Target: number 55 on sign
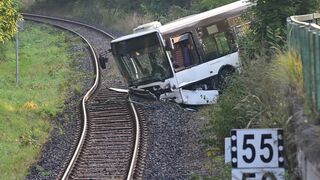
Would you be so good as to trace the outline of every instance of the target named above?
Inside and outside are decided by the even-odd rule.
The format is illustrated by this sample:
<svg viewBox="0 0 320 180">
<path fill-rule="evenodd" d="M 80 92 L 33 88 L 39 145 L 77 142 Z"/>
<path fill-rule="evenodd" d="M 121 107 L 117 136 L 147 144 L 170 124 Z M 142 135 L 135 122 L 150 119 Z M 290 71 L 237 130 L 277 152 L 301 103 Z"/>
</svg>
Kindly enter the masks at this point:
<svg viewBox="0 0 320 180">
<path fill-rule="evenodd" d="M 233 168 L 270 168 L 283 167 L 284 163 L 283 152 L 283 130 L 279 129 L 240 129 L 236 130 L 231 130 L 231 160 Z"/>
<path fill-rule="evenodd" d="M 278 180 L 283 179 L 284 169 L 283 170 L 284 162 L 284 149 L 283 142 L 284 138 L 282 129 L 236 129 L 231 131 L 231 135 L 229 148 L 226 148 L 226 155 L 231 154 L 230 160 L 232 165 L 232 173 L 233 179 L 237 179 L 239 177 L 245 177 L 245 179 L 257 179 L 266 177 L 267 179 L 274 176 Z M 267 175 L 271 173 L 271 176 Z"/>
</svg>

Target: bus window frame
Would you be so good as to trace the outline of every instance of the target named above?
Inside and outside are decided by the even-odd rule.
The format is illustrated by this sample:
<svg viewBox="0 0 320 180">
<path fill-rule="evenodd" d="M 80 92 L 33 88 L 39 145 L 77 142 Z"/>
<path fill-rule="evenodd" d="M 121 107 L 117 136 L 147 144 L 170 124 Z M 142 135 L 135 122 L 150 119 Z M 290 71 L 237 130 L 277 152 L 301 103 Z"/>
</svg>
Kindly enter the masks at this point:
<svg viewBox="0 0 320 180">
<path fill-rule="evenodd" d="M 188 34 L 188 40 L 190 40 L 189 38 L 190 36 L 192 41 L 194 48 L 193 46 L 193 51 L 195 51 L 195 53 L 198 59 L 198 63 L 197 64 L 193 64 L 189 66 L 185 67 L 178 69 L 180 68 L 174 68 L 173 66 L 173 69 L 175 73 L 186 70 L 199 65 L 202 64 L 202 57 L 199 52 L 198 45 L 197 41 L 195 41 L 194 32 L 194 30 L 190 31 L 189 31 L 179 34 L 180 35 L 175 35 L 172 37 L 171 38 L 179 37 L 184 35 Z M 171 55 L 173 59 L 173 51 L 168 51 L 172 54 Z M 173 60 L 171 62 L 173 65 Z"/>
<path fill-rule="evenodd" d="M 170 69 L 170 76 L 165 79 L 173 78 L 175 77 L 175 73 L 174 68 L 172 64 L 165 48 L 164 40 L 162 36 L 159 31 L 155 31 L 144 35 L 149 35 L 155 33 L 157 37 L 157 42 L 159 43 L 160 47 L 159 47 L 163 53 L 163 58 L 165 58 L 164 60 L 168 61 L 168 62 Z M 148 83 L 149 80 L 146 81 L 136 82 L 136 80 L 134 80 L 130 79 L 130 76 L 126 78 L 127 81 L 129 86 L 136 86 L 136 87 L 146 83 Z M 112 48 L 113 49 L 112 52 L 113 56 L 117 59 L 119 58 L 120 59 L 115 61 L 117 62 L 115 63 L 119 63 L 125 66 L 127 66 L 127 64 L 124 64 L 124 61 L 120 60 L 121 58 L 121 53 L 119 53 Z M 120 72 L 126 74 L 130 74 L 126 67 L 125 69 L 119 68 L 120 70 Z M 111 45 L 111 46 L 115 46 L 112 42 Z M 132 82 L 129 83 L 129 78 Z M 114 44 L 118 43 L 120 42 L 116 42 Z M 121 72 L 122 71 L 127 71 L 125 72 Z M 163 83 L 165 80 L 164 78 Z M 128 40 L 127 38 L 126 40 Z M 120 66 L 121 68 L 121 65 Z"/>
<path fill-rule="evenodd" d="M 209 24 L 208 24 L 201 26 L 195 27 L 194 30 L 193 30 L 196 35 L 195 40 L 196 38 L 197 45 L 200 53 L 199 53 L 201 57 L 201 63 L 198 64 L 200 64 L 209 62 L 229 55 L 238 51 L 237 39 L 236 35 L 233 29 L 234 28 L 228 25 L 230 24 L 227 24 L 227 29 L 226 27 L 223 31 L 219 31 L 213 34 L 207 36 L 207 37 L 212 36 L 213 39 L 218 48 L 218 43 L 216 39 L 216 35 L 221 33 L 225 33 L 224 34 L 228 31 L 230 31 L 232 34 L 233 40 L 237 48 L 233 49 L 231 44 L 229 44 L 229 41 L 227 37 L 225 36 L 227 40 L 229 48 L 230 48 L 230 53 L 229 53 L 225 55 L 220 55 L 220 49 L 218 49 L 219 57 L 212 59 L 207 59 L 206 56 L 205 52 L 203 48 L 203 44 L 201 42 L 201 37 L 199 36 L 198 29 L 199 28 L 203 29 L 213 25 L 217 25 L 219 29 L 219 27 L 226 21 L 219 21 L 221 22 L 216 22 Z M 200 30 L 202 31 L 204 30 Z M 205 32 L 201 32 L 203 33 Z"/>
</svg>

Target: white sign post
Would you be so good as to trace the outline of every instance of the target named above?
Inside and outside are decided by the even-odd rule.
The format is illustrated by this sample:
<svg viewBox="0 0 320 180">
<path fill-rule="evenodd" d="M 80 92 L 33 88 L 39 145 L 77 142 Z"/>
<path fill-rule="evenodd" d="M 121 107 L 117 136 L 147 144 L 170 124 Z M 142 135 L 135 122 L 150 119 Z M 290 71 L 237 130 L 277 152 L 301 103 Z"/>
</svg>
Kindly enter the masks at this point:
<svg viewBox="0 0 320 180">
<path fill-rule="evenodd" d="M 236 129 L 231 131 L 231 139 L 230 148 L 227 153 L 231 153 L 232 177 L 233 180 L 276 180 L 284 180 L 284 147 L 283 142 L 284 138 L 282 129 Z"/>
</svg>

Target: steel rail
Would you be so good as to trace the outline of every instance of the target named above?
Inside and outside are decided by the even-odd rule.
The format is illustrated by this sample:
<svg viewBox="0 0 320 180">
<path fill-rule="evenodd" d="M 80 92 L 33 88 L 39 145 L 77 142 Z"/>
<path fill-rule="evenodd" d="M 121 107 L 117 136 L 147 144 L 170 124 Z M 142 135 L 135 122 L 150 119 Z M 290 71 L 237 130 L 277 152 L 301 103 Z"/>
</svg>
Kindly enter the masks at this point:
<svg viewBox="0 0 320 180">
<path fill-rule="evenodd" d="M 73 155 L 62 177 L 62 180 L 66 180 L 71 172 L 72 169 L 81 151 L 87 132 L 87 121 L 88 123 L 86 108 L 86 103 L 93 93 L 94 93 L 98 86 L 100 81 L 100 71 L 97 56 L 95 51 L 93 47 L 85 37 L 79 33 L 75 31 L 59 25 L 47 23 L 49 24 L 71 32 L 82 38 L 88 45 L 93 57 L 95 66 L 96 75 L 95 80 L 93 85 L 85 95 L 82 100 L 83 118 L 83 130 L 79 142 Z M 134 149 L 129 169 L 127 176 L 127 180 L 133 179 L 135 166 L 137 161 L 140 141 L 140 128 L 139 117 L 136 109 L 133 103 L 129 99 L 129 102 L 135 118 L 136 128 L 136 133 Z M 26 13 L 21 13 L 27 19 L 27 16 L 54 20 L 59 21 L 66 22 L 83 26 L 93 29 L 102 33 L 114 39 L 114 36 L 102 30 L 92 26 L 80 22 L 53 17 L 39 15 Z M 38 22 L 44 23 L 40 19 Z M 34 21 L 38 20 L 28 19 Z"/>
<path fill-rule="evenodd" d="M 140 126 L 138 114 L 135 107 L 130 98 L 129 99 L 130 105 L 135 117 L 136 125 L 136 139 L 134 147 L 133 157 L 130 166 L 129 171 L 127 176 L 127 180 L 129 180 L 133 179 L 134 171 L 138 155 L 139 146 L 140 142 Z"/>
</svg>

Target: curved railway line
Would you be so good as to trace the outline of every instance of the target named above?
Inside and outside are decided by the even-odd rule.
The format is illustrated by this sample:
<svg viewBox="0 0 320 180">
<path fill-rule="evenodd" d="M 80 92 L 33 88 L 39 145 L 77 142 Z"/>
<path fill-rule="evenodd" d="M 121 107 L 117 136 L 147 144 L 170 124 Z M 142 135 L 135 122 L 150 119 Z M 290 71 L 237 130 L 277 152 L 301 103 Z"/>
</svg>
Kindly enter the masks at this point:
<svg viewBox="0 0 320 180">
<path fill-rule="evenodd" d="M 142 110 L 136 107 L 129 99 L 129 95 L 109 90 L 101 85 L 101 77 L 97 59 L 97 56 L 107 50 L 110 42 L 114 37 L 108 33 L 92 26 L 77 22 L 58 18 L 29 14 L 22 14 L 26 20 L 34 21 L 51 25 L 70 31 L 79 36 L 87 43 L 93 59 L 96 73 L 95 82 L 91 88 L 84 97 L 81 104 L 83 121 L 81 127 L 79 127 L 79 137 L 75 137 L 78 141 L 71 156 L 67 158 L 67 162 L 64 169 L 59 178 L 64 179 L 140 179 L 144 166 L 143 162 L 145 157 L 146 145 L 145 139 L 146 133 L 145 125 L 143 125 L 144 117 Z"/>
</svg>

